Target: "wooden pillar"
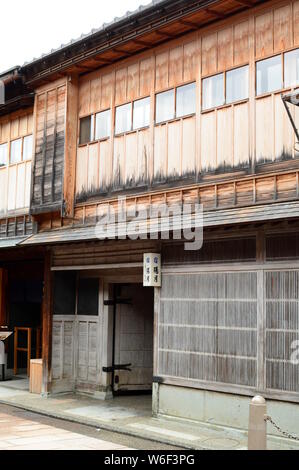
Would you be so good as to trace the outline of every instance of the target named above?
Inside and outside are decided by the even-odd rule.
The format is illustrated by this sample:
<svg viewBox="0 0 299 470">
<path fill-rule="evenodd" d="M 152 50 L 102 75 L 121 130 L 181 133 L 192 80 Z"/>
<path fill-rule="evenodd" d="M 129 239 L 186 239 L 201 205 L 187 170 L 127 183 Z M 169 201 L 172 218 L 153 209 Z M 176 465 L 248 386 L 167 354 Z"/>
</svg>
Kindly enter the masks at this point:
<svg viewBox="0 0 299 470">
<path fill-rule="evenodd" d="M 44 274 L 44 287 L 43 292 L 42 315 L 42 348 L 43 370 L 42 389 L 42 393 L 45 397 L 50 393 L 51 375 L 51 366 L 52 344 L 52 283 L 51 260 L 51 250 L 47 250 L 45 255 Z"/>
<path fill-rule="evenodd" d="M 7 326 L 7 321 L 8 321 L 6 313 L 6 305 L 7 285 L 7 271 L 4 269 L 0 269 L 0 327 L 3 326 Z"/>
<path fill-rule="evenodd" d="M 66 113 L 65 136 L 65 146 L 64 169 L 64 191 L 65 211 L 64 215 L 67 217 L 73 217 L 74 211 L 75 186 L 76 174 L 77 139 L 78 131 L 78 77 L 73 75 L 68 77 L 67 86 L 67 100 Z"/>
</svg>

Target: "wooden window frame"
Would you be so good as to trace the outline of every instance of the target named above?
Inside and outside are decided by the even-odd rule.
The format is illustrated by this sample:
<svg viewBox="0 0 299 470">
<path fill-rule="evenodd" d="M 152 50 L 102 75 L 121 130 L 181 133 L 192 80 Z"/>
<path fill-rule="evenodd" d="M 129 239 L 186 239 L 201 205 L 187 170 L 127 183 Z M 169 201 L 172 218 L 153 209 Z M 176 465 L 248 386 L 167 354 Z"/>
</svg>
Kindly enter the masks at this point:
<svg viewBox="0 0 299 470">
<path fill-rule="evenodd" d="M 249 71 L 250 69 L 250 65 L 251 64 L 247 63 L 240 66 L 237 66 L 221 72 L 206 76 L 201 78 L 201 103 L 203 103 L 203 84 L 204 80 L 220 75 L 223 75 L 223 83 L 224 103 L 220 105 L 208 108 L 201 107 L 201 114 L 209 113 L 209 112 L 220 109 L 233 106 L 244 103 L 249 101 L 250 97 L 250 75 Z M 227 74 L 232 71 L 244 68 L 246 67 L 248 68 L 248 94 L 247 98 L 244 98 L 230 102 L 227 102 L 227 91 L 226 87 L 227 81 Z"/>
<path fill-rule="evenodd" d="M 110 111 L 110 120 L 111 118 L 111 113 L 112 109 L 111 108 L 107 108 L 97 112 L 79 117 L 79 121 L 78 126 L 79 127 L 78 132 L 78 148 L 84 147 L 93 144 L 100 142 L 103 142 L 108 140 L 112 137 L 111 133 L 111 129 L 110 131 L 110 135 L 109 136 L 98 139 L 95 138 L 96 126 L 96 117 L 97 115 L 105 112 Z M 81 120 L 88 118 L 89 116 L 91 119 L 91 130 L 93 139 L 89 141 L 84 143 L 80 143 L 80 132 Z"/>
<path fill-rule="evenodd" d="M 151 124 L 151 121 L 148 125 L 136 128 L 135 129 L 133 125 L 134 123 L 133 119 L 134 117 L 134 103 L 142 100 L 149 99 L 150 104 L 151 106 L 151 98 L 150 94 L 145 96 L 141 97 L 124 103 L 117 106 L 115 106 L 114 119 L 114 137 L 118 137 L 129 134 L 141 131 L 150 128 Z M 131 105 L 131 123 L 130 130 L 118 133 L 116 131 L 116 110 L 121 107 L 127 105 Z"/>
<path fill-rule="evenodd" d="M 190 85 L 195 84 L 195 88 L 197 85 L 197 80 L 193 80 L 179 85 L 175 87 L 171 87 L 161 91 L 155 93 L 155 100 L 154 105 L 155 109 L 154 118 L 154 124 L 155 126 L 159 126 L 176 121 L 177 121 L 191 117 L 196 115 L 196 111 L 193 113 L 180 116 L 177 116 L 177 90 L 186 86 Z M 172 90 L 174 90 L 174 117 L 170 119 L 159 122 L 157 122 L 157 96 Z"/>
<path fill-rule="evenodd" d="M 290 86 L 286 86 L 285 81 L 285 55 L 290 52 L 292 52 L 298 50 L 299 52 L 299 48 L 298 46 L 296 47 L 290 48 L 279 53 L 274 54 L 264 57 L 265 58 L 255 60 L 255 98 L 258 99 L 272 95 L 273 95 L 289 91 L 290 90 L 296 89 L 299 85 L 299 80 L 297 85 Z M 268 91 L 261 94 L 257 94 L 257 64 L 259 63 L 275 57 L 279 57 L 280 56 L 281 57 L 282 77 L 282 88 L 276 89 L 278 90 Z"/>
<path fill-rule="evenodd" d="M 31 136 L 32 138 L 32 144 L 33 142 L 33 134 L 29 134 L 9 141 L 8 146 L 8 161 L 6 167 L 11 167 L 17 165 L 19 165 L 25 162 L 31 162 L 33 157 L 33 155 L 32 154 L 30 159 L 26 159 L 22 158 L 25 156 L 23 155 L 24 149 L 24 139 Z M 12 143 L 19 140 L 21 140 L 21 160 L 17 162 L 11 162 L 11 151 Z M 3 168 L 5 168 L 5 166 L 0 167 Z"/>
<path fill-rule="evenodd" d="M 6 163 L 2 165 L 0 165 L 0 170 L 6 168 L 9 164 L 10 154 L 9 156 L 10 152 L 10 147 L 9 142 L 2 142 L 0 145 L 0 147 L 6 145 L 7 147 Z"/>
</svg>

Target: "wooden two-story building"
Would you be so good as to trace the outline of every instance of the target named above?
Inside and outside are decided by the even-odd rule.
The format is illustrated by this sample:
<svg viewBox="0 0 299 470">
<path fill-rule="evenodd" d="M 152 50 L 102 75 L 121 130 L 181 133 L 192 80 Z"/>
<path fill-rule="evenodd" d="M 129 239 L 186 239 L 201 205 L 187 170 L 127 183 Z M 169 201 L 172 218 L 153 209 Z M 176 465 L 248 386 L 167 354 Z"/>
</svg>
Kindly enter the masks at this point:
<svg viewBox="0 0 299 470">
<path fill-rule="evenodd" d="M 256 0 L 158 0 L 0 77 L 5 84 L 8 99 L 0 108 L 0 261 L 2 286 L 1 323 L 14 327 L 42 327 L 43 393 L 87 392 L 104 399 L 119 391 L 153 390 L 153 413 L 240 427 L 247 425 L 248 398 L 258 393 L 268 398 L 273 411 L 295 432 L 299 429 L 299 365 L 295 359 L 299 338 L 299 146 L 294 130 L 299 127 L 299 106 L 289 105 L 289 116 L 281 97 L 299 88 L 299 0 L 262 1 Z M 198 251 L 185 251 L 183 240 L 145 239 L 98 240 L 96 226 L 101 218 L 117 206 L 119 196 L 126 197 L 127 206 L 142 209 L 162 203 L 203 204 L 204 246 Z M 162 254 L 162 288 L 143 288 L 143 253 Z"/>
</svg>

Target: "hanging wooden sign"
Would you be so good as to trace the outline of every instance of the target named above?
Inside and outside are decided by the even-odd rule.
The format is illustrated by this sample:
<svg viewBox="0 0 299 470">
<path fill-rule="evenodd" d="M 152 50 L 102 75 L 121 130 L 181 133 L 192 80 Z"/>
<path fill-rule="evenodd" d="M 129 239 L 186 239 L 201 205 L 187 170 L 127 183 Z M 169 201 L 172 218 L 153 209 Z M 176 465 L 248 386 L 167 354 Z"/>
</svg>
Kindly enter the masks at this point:
<svg viewBox="0 0 299 470">
<path fill-rule="evenodd" d="M 144 276 L 143 287 L 161 287 L 161 255 L 154 253 L 145 253 L 144 256 Z"/>
</svg>

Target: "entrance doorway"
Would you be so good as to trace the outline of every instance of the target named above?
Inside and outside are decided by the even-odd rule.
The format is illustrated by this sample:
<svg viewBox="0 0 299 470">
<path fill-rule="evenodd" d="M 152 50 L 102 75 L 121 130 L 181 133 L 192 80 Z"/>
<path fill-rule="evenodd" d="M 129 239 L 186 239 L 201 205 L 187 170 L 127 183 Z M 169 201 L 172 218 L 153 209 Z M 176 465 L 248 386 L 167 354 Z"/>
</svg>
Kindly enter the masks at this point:
<svg viewBox="0 0 299 470">
<path fill-rule="evenodd" d="M 140 284 L 119 284 L 113 286 L 113 319 L 112 358 L 112 389 L 114 394 L 126 393 L 151 392 L 153 379 L 153 336 L 154 314 L 154 289 L 149 288 L 145 288 Z"/>
</svg>

